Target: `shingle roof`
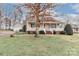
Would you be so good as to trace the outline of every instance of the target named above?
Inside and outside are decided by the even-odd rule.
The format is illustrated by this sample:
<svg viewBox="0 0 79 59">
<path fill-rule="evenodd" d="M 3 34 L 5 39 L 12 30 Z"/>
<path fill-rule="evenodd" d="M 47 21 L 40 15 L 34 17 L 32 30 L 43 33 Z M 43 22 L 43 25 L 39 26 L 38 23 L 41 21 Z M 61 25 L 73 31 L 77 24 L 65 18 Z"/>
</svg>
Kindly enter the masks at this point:
<svg viewBox="0 0 79 59">
<path fill-rule="evenodd" d="M 54 18 L 50 16 L 45 16 L 44 18 L 40 19 L 40 22 L 54 22 L 52 23 L 56 22 L 54 23 L 58 22 L 56 23 L 61 23 L 61 21 L 59 21 Z M 34 21 L 35 21 L 34 18 L 31 18 L 27 21 L 31 21 L 29 22 Z"/>
</svg>

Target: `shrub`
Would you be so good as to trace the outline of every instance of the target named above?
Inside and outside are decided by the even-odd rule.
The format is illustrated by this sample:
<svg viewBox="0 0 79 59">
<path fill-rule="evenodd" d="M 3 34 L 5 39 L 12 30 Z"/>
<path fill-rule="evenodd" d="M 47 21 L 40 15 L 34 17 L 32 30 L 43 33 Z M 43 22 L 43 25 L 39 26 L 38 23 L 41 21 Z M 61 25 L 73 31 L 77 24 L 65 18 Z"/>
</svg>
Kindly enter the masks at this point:
<svg viewBox="0 0 79 59">
<path fill-rule="evenodd" d="M 56 31 L 53 31 L 53 34 L 56 34 Z"/>
<path fill-rule="evenodd" d="M 20 29 L 19 32 L 23 32 L 23 29 Z"/>
<path fill-rule="evenodd" d="M 69 35 L 73 35 L 73 30 L 70 24 L 67 24 L 64 29 L 65 34 Z"/>
<path fill-rule="evenodd" d="M 44 30 L 40 30 L 39 33 L 40 34 L 45 34 Z"/>
<path fill-rule="evenodd" d="M 13 33 L 12 35 L 11 33 L 10 37 L 14 37 Z"/>
<path fill-rule="evenodd" d="M 35 34 L 37 32 L 33 31 L 27 31 L 28 34 Z"/>
<path fill-rule="evenodd" d="M 60 31 L 59 35 L 60 34 L 65 34 L 65 32 L 64 31 Z"/>
<path fill-rule="evenodd" d="M 11 31 L 13 31 L 13 29 L 8 29 Z"/>
<path fill-rule="evenodd" d="M 30 34 L 35 34 L 35 31 L 30 31 Z"/>
<path fill-rule="evenodd" d="M 24 25 L 22 31 L 25 32 L 26 32 L 26 25 Z"/>
<path fill-rule="evenodd" d="M 46 34 L 53 34 L 52 31 L 46 31 Z"/>
</svg>

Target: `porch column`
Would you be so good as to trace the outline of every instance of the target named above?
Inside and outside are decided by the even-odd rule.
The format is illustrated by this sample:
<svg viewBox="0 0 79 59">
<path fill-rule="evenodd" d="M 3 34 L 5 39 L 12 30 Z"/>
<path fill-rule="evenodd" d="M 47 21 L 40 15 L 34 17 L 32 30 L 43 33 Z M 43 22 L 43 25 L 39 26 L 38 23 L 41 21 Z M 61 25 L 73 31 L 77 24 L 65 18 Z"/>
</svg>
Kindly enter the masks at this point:
<svg viewBox="0 0 79 59">
<path fill-rule="evenodd" d="M 57 28 L 57 22 L 55 25 L 55 28 Z"/>
</svg>

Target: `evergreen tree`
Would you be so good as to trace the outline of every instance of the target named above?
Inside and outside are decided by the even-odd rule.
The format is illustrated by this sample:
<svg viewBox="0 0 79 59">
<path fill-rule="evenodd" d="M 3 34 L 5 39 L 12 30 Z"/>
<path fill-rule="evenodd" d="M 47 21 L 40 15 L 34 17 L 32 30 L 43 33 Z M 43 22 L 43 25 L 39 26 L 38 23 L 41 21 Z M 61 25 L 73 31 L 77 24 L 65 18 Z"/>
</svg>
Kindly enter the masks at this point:
<svg viewBox="0 0 79 59">
<path fill-rule="evenodd" d="M 67 24 L 64 29 L 65 34 L 69 35 L 73 35 L 73 30 L 70 24 Z"/>
</svg>

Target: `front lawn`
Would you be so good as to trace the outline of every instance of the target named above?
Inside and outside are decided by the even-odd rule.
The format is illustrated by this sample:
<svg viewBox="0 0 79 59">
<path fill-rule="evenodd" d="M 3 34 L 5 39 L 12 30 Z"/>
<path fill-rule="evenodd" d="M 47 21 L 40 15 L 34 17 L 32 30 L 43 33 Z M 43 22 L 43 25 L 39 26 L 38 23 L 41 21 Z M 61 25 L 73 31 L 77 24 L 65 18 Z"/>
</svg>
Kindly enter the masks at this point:
<svg viewBox="0 0 79 59">
<path fill-rule="evenodd" d="M 57 56 L 64 55 L 79 55 L 79 34 L 76 34 L 72 36 L 62 35 L 58 35 L 46 36 L 42 36 L 42 35 L 38 38 L 36 38 L 31 35 L 27 35 L 23 34 L 25 35 L 17 35 L 14 37 L 0 37 L 0 55 L 18 56 L 22 55 L 23 56 L 29 55 L 30 57 L 30 55 L 35 56 L 41 56 L 39 55 L 44 56 L 42 55 L 48 56 L 52 56 L 57 55 L 55 56 L 59 55 Z"/>
</svg>

